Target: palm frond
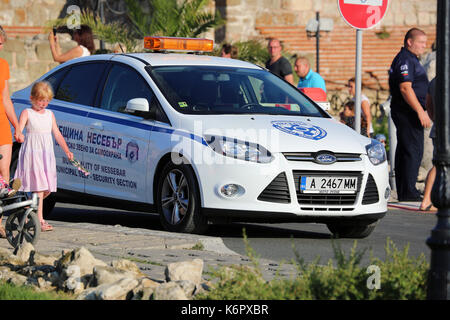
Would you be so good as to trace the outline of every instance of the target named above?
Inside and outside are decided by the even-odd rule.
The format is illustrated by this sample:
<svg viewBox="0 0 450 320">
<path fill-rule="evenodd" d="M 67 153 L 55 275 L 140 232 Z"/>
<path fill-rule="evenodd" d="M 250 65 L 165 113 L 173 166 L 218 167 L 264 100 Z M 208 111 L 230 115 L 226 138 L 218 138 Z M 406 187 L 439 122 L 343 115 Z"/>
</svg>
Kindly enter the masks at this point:
<svg viewBox="0 0 450 320">
<path fill-rule="evenodd" d="M 93 34 L 99 39 L 111 44 L 120 43 L 124 44 L 128 52 L 134 52 L 137 46 L 137 39 L 131 36 L 129 29 L 126 26 L 116 22 L 106 24 L 102 23 L 100 17 L 89 10 L 85 10 L 81 12 L 80 19 L 81 24 L 89 26 L 92 30 Z M 50 28 L 53 27 L 63 27 L 67 25 L 67 21 L 68 17 L 65 18 L 52 20 L 48 22 L 47 26 Z"/>
</svg>

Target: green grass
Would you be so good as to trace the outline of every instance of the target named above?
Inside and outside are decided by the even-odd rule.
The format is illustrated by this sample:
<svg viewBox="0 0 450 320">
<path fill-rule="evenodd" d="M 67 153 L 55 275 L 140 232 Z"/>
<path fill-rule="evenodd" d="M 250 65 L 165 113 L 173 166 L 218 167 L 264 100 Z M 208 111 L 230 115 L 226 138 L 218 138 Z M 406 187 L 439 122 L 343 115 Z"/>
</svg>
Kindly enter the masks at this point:
<svg viewBox="0 0 450 320">
<path fill-rule="evenodd" d="M 8 283 L 0 282 L 0 300 L 68 300 L 72 298 L 70 295 L 64 293 L 48 292 L 39 292 L 31 287 L 27 286 L 16 286 L 12 284 Z"/>
<path fill-rule="evenodd" d="M 422 300 L 426 298 L 426 285 L 429 266 L 423 254 L 418 257 L 410 257 L 408 254 L 409 246 L 400 251 L 389 238 L 385 245 L 386 257 L 383 261 L 377 258 L 371 257 L 369 265 L 363 266 L 361 262 L 366 250 L 357 250 L 357 241 L 347 256 L 335 239 L 333 244 L 335 263 L 331 260 L 325 265 L 319 264 L 319 257 L 312 263 L 306 264 L 298 254 L 293 263 L 297 268 L 298 274 L 289 279 L 278 277 L 270 281 L 264 281 L 259 265 L 258 258 L 253 250 L 249 246 L 244 230 L 244 240 L 252 266 L 235 265 L 230 267 L 223 267 L 211 271 L 213 287 L 211 291 L 195 296 L 199 300 L 392 300 Z M 377 267 L 379 271 L 379 289 L 373 286 L 374 273 L 369 266 Z"/>
</svg>

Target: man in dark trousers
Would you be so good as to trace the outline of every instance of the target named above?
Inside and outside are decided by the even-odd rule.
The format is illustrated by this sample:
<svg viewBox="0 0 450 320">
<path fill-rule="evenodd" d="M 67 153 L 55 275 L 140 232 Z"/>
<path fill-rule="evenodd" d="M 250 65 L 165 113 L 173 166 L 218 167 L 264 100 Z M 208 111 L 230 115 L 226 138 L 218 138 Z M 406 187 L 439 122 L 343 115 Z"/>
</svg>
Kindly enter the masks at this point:
<svg viewBox="0 0 450 320">
<path fill-rule="evenodd" d="M 399 201 L 421 201 L 420 193 L 415 186 L 421 161 L 423 156 L 424 144 L 424 132 L 423 128 L 429 128 L 431 125 L 431 121 L 426 111 L 425 105 L 428 86 L 428 80 L 426 72 L 420 63 L 418 57 L 425 52 L 427 38 L 425 32 L 417 28 L 412 28 L 406 34 L 404 40 L 404 46 L 396 56 L 393 61 L 389 71 L 389 85 L 392 98 L 391 105 L 391 113 L 397 132 L 397 147 L 395 153 L 395 169 L 397 193 Z"/>
<path fill-rule="evenodd" d="M 271 72 L 279 76 L 294 85 L 294 80 L 292 67 L 290 63 L 286 58 L 282 56 L 282 48 L 281 43 L 278 39 L 272 38 L 268 40 L 268 48 L 269 54 L 271 58 L 266 62 L 266 68 Z"/>
</svg>

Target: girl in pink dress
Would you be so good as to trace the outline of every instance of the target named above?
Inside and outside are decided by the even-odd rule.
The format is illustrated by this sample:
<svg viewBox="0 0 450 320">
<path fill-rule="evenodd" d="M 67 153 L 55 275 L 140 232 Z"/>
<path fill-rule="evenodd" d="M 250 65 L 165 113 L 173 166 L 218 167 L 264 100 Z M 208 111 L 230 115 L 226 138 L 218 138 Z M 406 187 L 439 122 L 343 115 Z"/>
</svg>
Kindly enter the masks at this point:
<svg viewBox="0 0 450 320">
<path fill-rule="evenodd" d="M 60 145 L 69 160 L 73 160 L 73 154 L 69 149 L 58 127 L 54 116 L 52 112 L 46 108 L 53 97 L 53 92 L 49 83 L 42 81 L 34 84 L 32 88 L 30 98 L 32 107 L 22 111 L 19 120 L 19 132 L 22 137 L 22 131 L 26 126 L 26 136 L 23 144 L 20 150 L 17 168 L 15 174 L 15 178 L 20 178 L 22 182 L 22 190 L 26 192 L 33 192 L 38 194 L 39 198 L 38 215 L 41 225 L 41 231 L 49 231 L 54 228 L 43 219 L 43 199 L 47 197 L 51 192 L 55 192 L 57 188 L 57 180 L 56 165 L 52 135 L 53 134 L 57 143 Z"/>
</svg>

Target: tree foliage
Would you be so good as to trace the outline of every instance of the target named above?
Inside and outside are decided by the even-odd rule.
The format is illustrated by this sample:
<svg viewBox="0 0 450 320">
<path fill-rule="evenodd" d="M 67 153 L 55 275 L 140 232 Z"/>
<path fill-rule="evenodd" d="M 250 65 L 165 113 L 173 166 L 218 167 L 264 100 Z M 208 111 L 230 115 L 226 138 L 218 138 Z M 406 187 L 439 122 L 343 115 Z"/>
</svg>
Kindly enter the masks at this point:
<svg viewBox="0 0 450 320">
<path fill-rule="evenodd" d="M 218 12 L 212 13 L 206 10 L 207 6 L 212 0 L 185 0 L 180 3 L 176 0 L 148 0 L 145 7 L 137 0 L 125 0 L 128 10 L 128 16 L 131 21 L 137 36 L 142 38 L 143 36 L 156 35 L 178 37 L 196 37 L 210 29 L 224 24 L 224 21 Z"/>
<path fill-rule="evenodd" d="M 125 0 L 127 8 L 127 17 L 130 22 L 129 24 L 114 21 L 106 23 L 102 22 L 99 16 L 89 9 L 81 10 L 80 23 L 87 25 L 93 30 L 93 34 L 99 39 L 111 44 L 120 43 L 124 44 L 128 52 L 136 52 L 139 43 L 146 36 L 196 37 L 212 28 L 222 25 L 225 23 L 218 12 L 212 13 L 206 9 L 212 0 L 184 0 L 180 3 L 176 0 Z M 70 16 L 60 19 L 52 20 L 47 23 L 48 31 L 52 27 L 65 27 Z"/>
</svg>

